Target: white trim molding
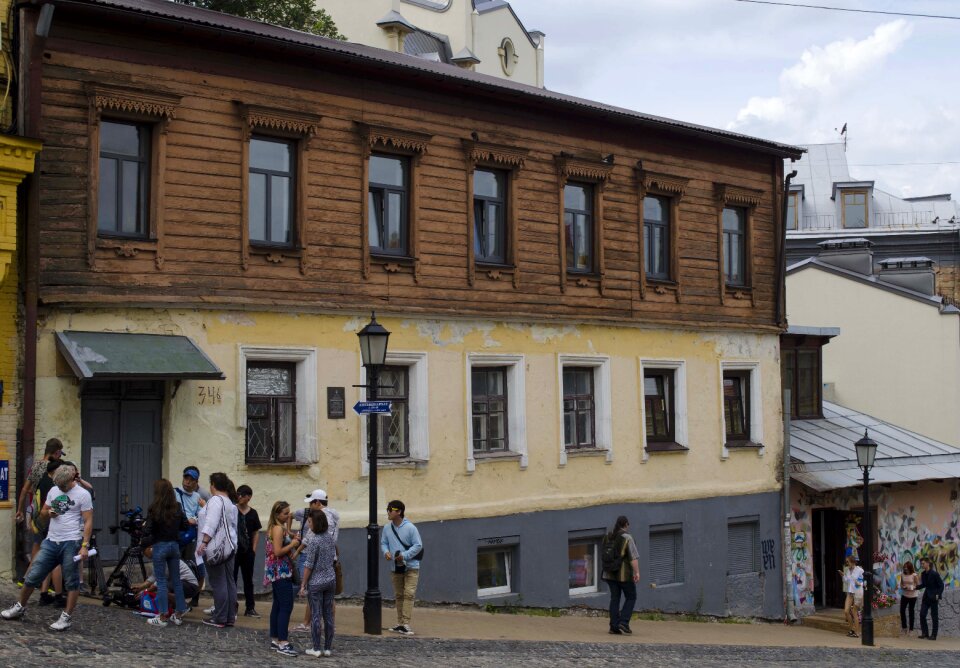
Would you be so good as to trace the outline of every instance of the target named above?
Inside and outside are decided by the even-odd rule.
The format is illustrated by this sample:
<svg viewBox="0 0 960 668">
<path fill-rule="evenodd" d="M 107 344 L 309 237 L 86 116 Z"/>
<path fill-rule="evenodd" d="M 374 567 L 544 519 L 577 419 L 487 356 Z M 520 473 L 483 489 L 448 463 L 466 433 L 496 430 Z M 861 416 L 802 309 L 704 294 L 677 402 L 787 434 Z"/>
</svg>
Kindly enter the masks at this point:
<svg viewBox="0 0 960 668">
<path fill-rule="evenodd" d="M 756 450 L 759 456 L 764 455 L 763 438 L 763 413 L 760 370 L 760 362 L 753 360 L 721 360 L 719 364 L 719 419 L 721 450 L 721 456 L 723 460 L 729 457 L 729 450 L 726 445 L 726 430 L 724 410 L 723 381 L 723 375 L 725 371 L 749 371 L 750 395 L 749 399 L 750 405 L 750 441 L 757 446 Z"/>
<path fill-rule="evenodd" d="M 674 442 L 689 449 L 689 435 L 687 405 L 687 384 L 686 365 L 685 360 L 649 358 L 641 358 L 639 372 L 641 431 L 641 443 L 642 461 L 646 462 L 649 458 L 647 446 L 644 382 L 644 374 L 646 369 L 653 370 L 665 370 L 673 372 L 673 413 L 670 418 L 674 421 Z"/>
<path fill-rule="evenodd" d="M 428 403 L 429 405 L 427 353 L 423 352 L 387 351 L 386 365 L 408 367 L 409 458 L 398 461 L 409 463 L 426 463 L 430 457 Z M 369 476 L 369 465 L 366 451 L 368 419 L 360 417 L 359 440 L 359 451 L 361 467 L 361 476 Z M 360 375 L 360 385 L 366 385 L 366 369 L 361 366 Z M 380 458 L 378 469 L 386 463 Z M 397 462 L 392 458 L 389 462 Z"/>
<path fill-rule="evenodd" d="M 497 457 L 475 457 L 473 447 L 473 412 L 471 372 L 474 367 L 506 367 L 507 397 L 507 411 L 509 452 L 520 456 L 520 469 L 526 469 L 528 462 L 526 427 L 525 360 L 524 355 L 510 354 L 468 353 L 466 357 L 465 389 L 466 417 L 466 470 L 471 473 L 475 471 L 477 459 L 487 459 L 494 462 Z"/>
<path fill-rule="evenodd" d="M 250 345 L 238 344 L 238 358 L 236 396 L 236 425 L 244 432 L 244 461 L 246 461 L 246 375 L 247 363 L 251 361 L 272 362 L 296 363 L 296 450 L 295 461 L 291 465 L 313 464 L 319 461 L 318 440 L 318 382 L 317 349 L 312 347 L 293 347 Z"/>
<path fill-rule="evenodd" d="M 565 367 L 569 366 L 592 367 L 594 372 L 595 451 L 606 451 L 606 460 L 609 464 L 613 459 L 612 428 L 612 404 L 610 358 L 604 355 L 588 355 L 558 354 L 557 359 L 559 442 L 559 466 L 567 465 L 568 455 L 564 442 L 563 373 Z"/>
</svg>

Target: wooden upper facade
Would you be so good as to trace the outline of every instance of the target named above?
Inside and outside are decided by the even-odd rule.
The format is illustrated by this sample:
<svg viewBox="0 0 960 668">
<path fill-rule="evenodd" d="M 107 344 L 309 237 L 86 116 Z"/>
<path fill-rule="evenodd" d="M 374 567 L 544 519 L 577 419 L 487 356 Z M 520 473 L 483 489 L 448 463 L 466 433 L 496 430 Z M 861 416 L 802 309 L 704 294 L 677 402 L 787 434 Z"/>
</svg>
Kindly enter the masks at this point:
<svg viewBox="0 0 960 668">
<path fill-rule="evenodd" d="M 345 57 L 333 50 L 247 35 L 190 22 L 119 10 L 100 1 L 59 5 L 48 39 L 36 38 L 24 99 L 46 148 L 39 158 L 39 200 L 30 218 L 39 231 L 39 292 L 42 303 L 68 305 L 176 305 L 350 311 L 383 310 L 403 314 L 617 322 L 775 330 L 783 159 L 800 154 L 794 150 L 680 125 L 647 123 L 497 85 L 479 74 L 425 75 L 421 69 L 389 66 L 373 58 Z M 123 122 L 147 128 L 142 235 L 106 234 L 100 225 L 105 126 Z M 262 244 L 251 238 L 251 142 L 260 139 L 288 146 L 290 243 Z M 405 209 L 408 240 L 401 252 L 380 253 L 371 241 L 371 156 L 399 157 L 406 166 Z M 506 241 L 502 261 L 482 263 L 476 255 L 474 169 L 501 174 Z M 592 218 L 590 263 L 578 269 L 564 234 L 564 185 L 585 186 Z M 658 196 L 668 216 L 667 277 L 650 278 L 644 270 L 644 196 Z M 724 207 L 741 211 L 746 265 L 733 286 L 724 267 Z"/>
</svg>

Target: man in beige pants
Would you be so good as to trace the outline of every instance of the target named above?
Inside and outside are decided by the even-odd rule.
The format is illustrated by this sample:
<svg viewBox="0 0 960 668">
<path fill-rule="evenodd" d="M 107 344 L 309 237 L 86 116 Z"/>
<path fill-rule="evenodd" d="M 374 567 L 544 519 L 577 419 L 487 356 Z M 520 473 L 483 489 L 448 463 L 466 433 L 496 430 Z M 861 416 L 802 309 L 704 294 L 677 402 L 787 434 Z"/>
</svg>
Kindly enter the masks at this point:
<svg viewBox="0 0 960 668">
<path fill-rule="evenodd" d="M 394 500 L 387 505 L 388 524 L 381 532 L 381 549 L 386 559 L 394 561 L 394 571 L 391 575 L 395 594 L 398 624 L 389 630 L 405 635 L 414 635 L 410 623 L 420 571 L 420 562 L 423 552 L 421 537 L 415 525 L 405 518 L 405 506 L 402 501 Z"/>
</svg>

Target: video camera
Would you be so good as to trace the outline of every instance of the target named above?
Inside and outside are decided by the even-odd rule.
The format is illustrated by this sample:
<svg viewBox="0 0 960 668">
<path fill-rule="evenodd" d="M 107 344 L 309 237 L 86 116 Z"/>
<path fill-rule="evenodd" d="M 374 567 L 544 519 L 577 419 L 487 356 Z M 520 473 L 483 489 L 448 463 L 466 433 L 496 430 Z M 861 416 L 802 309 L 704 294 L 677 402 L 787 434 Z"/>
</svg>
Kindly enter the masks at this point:
<svg viewBox="0 0 960 668">
<path fill-rule="evenodd" d="M 131 535 L 131 543 L 138 546 L 143 537 L 146 521 L 142 514 L 142 507 L 136 506 L 135 508 L 121 512 L 122 518 L 118 526 L 111 526 L 109 530 L 111 534 L 115 534 L 119 529 Z"/>
</svg>

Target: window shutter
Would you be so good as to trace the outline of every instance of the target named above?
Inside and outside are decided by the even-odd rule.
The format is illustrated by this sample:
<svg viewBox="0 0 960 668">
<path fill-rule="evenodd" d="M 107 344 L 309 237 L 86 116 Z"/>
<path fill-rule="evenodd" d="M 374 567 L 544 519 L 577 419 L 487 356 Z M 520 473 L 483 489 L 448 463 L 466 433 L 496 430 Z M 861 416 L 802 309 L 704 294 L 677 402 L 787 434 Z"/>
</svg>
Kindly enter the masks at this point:
<svg viewBox="0 0 960 668">
<path fill-rule="evenodd" d="M 649 565 L 651 582 L 659 585 L 683 582 L 683 572 L 684 568 L 682 542 L 682 531 L 674 530 L 651 533 L 649 548 L 650 552 Z"/>
<path fill-rule="evenodd" d="M 759 572 L 760 568 L 759 559 L 759 528 L 757 522 L 728 524 L 728 574 L 735 575 Z"/>
</svg>

